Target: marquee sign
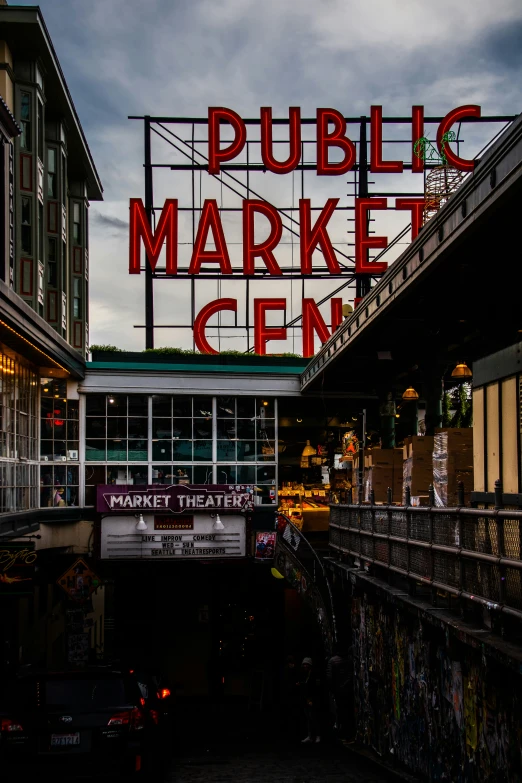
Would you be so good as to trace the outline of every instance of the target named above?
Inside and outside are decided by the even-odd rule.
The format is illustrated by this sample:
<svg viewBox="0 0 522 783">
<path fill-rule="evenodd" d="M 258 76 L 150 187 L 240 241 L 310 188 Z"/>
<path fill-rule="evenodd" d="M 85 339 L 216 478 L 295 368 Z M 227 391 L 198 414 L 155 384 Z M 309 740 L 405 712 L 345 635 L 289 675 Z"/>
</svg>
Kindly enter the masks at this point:
<svg viewBox="0 0 522 783">
<path fill-rule="evenodd" d="M 195 346 L 201 353 L 218 353 L 209 343 L 206 334 L 210 318 L 225 311 L 234 313 L 237 327 L 238 299 L 220 296 L 195 312 L 194 284 L 200 278 L 244 281 L 343 278 L 348 283 L 382 276 L 389 264 L 372 256 L 371 252 L 388 248 L 388 237 L 370 232 L 371 215 L 391 208 L 405 213 L 410 221 L 412 241 L 422 226 L 424 203 L 423 188 L 416 197 L 396 195 L 391 205 L 387 196 L 368 194 L 367 173 L 398 175 L 406 169 L 422 174 L 426 162 L 415 153 L 415 143 L 425 135 L 425 123 L 435 124 L 434 118 L 424 118 L 424 106 L 412 106 L 407 161 L 386 159 L 383 150 L 383 123 L 394 121 L 383 117 L 382 106 L 372 106 L 369 119 L 362 117 L 358 148 L 347 132 L 347 119 L 336 109 L 318 108 L 314 120 L 303 119 L 299 107 L 290 107 L 287 120 L 273 119 L 271 108 L 261 107 L 259 119 L 245 120 L 230 108 L 212 107 L 207 111 L 207 138 L 202 149 L 194 140 L 190 146 L 164 124 L 184 122 L 181 118 L 145 118 L 146 142 L 146 199 L 130 198 L 130 232 L 129 273 L 134 275 L 146 270 L 149 279 L 162 277 L 192 280 L 192 326 Z M 180 204 L 178 198 L 168 197 L 160 210 L 152 204 L 152 174 L 154 166 L 147 157 L 150 152 L 150 131 L 152 122 L 176 139 L 176 144 L 160 130 L 156 133 L 189 158 L 192 163 L 169 168 L 205 171 L 223 183 L 223 173 L 232 177 L 231 190 L 240 195 L 240 180 L 229 172 L 255 169 L 254 164 L 242 162 L 250 143 L 258 144 L 261 161 L 256 170 L 284 176 L 299 170 L 310 169 L 320 177 L 345 177 L 349 172 L 358 171 L 358 181 L 353 206 L 343 206 L 337 196 L 317 204 L 302 195 L 294 214 L 251 192 L 250 185 L 235 212 L 241 213 L 242 239 L 241 267 L 233 266 L 221 209 L 216 198 L 205 198 L 198 210 L 195 205 L 193 180 L 193 243 L 188 267 L 179 267 Z M 262 296 L 253 298 L 254 351 L 265 355 L 268 341 L 287 339 L 287 298 Z M 476 105 L 465 105 L 452 109 L 445 117 L 436 119 L 436 141 L 448 165 L 465 173 L 473 170 L 476 161 L 459 156 L 457 136 L 451 130 L 462 122 L 481 119 L 481 108 Z M 314 298 L 302 296 L 303 356 L 313 356 L 315 334 L 324 344 L 342 321 L 342 298 L 330 294 L 330 325 L 324 319 Z M 341 255 L 328 228 L 337 209 L 353 209 L 354 256 Z M 280 243 L 288 218 L 298 246 L 299 266 L 283 269 Z M 288 125 L 288 156 L 282 161 L 274 137 L 275 125 Z M 153 344 L 152 282 L 147 289 L 147 348 Z M 279 327 L 267 326 L 267 312 L 279 311 L 285 323 Z M 315 124 L 315 143 L 303 137 L 303 125 Z M 306 164 L 303 144 L 314 144 L 314 163 Z M 247 127 L 259 125 L 258 138 L 252 140 Z M 313 260 L 315 250 L 323 254 L 322 269 Z M 366 123 L 369 127 L 369 161 L 367 155 Z M 250 330 L 248 302 L 245 329 Z M 398 117 L 396 121 L 403 128 L 407 120 Z M 201 120 L 186 120 L 193 128 Z M 143 266 L 142 246 L 147 260 Z M 446 142 L 453 137 L 457 145 Z M 191 152 L 184 152 L 183 142 Z"/>
<path fill-rule="evenodd" d="M 237 513 L 247 509 L 252 501 L 253 488 L 246 485 L 175 485 L 169 486 L 157 485 L 137 488 L 125 485 L 97 485 L 97 511 L 104 513 L 128 512 L 143 513 L 166 512 L 170 514 L 185 515 L 184 524 L 186 524 L 186 512 L 226 513 L 231 512 Z M 155 528 L 160 529 L 160 520 L 156 516 Z M 173 525 L 170 517 L 165 519 L 165 524 Z"/>
<path fill-rule="evenodd" d="M 132 515 L 122 516 L 116 515 L 103 517 L 101 525 L 101 558 L 111 560 L 130 560 L 183 561 L 240 558 L 246 556 L 246 524 L 244 516 L 236 514 L 224 515 L 222 521 L 224 530 L 215 530 L 214 525 L 214 518 L 208 513 L 203 512 L 195 516 L 193 529 L 173 532 L 160 532 L 155 528 L 153 515 L 144 514 L 144 519 L 148 527 L 147 531 L 141 532 L 136 531 L 136 518 Z"/>
</svg>

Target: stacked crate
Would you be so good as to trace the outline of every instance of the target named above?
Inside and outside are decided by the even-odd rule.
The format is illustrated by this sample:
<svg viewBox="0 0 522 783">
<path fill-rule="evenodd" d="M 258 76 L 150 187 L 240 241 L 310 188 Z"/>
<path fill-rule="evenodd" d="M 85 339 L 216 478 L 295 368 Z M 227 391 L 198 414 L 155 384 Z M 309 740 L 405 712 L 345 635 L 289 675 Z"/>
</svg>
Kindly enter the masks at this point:
<svg viewBox="0 0 522 783">
<path fill-rule="evenodd" d="M 402 467 L 402 449 L 380 449 L 374 448 L 369 454 L 365 461 L 368 460 L 369 482 L 370 489 L 375 493 L 375 501 L 378 503 L 387 503 L 387 489 L 392 488 L 392 501 L 395 503 L 401 503 L 403 474 Z"/>
<path fill-rule="evenodd" d="M 473 428 L 442 428 L 435 430 L 433 458 L 433 481 L 436 505 L 453 507 L 459 505 L 458 490 L 459 482 L 463 482 L 465 504 L 469 501 L 470 494 L 473 490 Z"/>
<path fill-rule="evenodd" d="M 429 488 L 433 481 L 433 466 L 432 457 L 434 445 L 434 436 L 412 436 L 405 439 L 403 450 L 403 485 L 402 502 L 406 505 L 406 489 L 410 489 L 411 504 L 415 506 L 429 505 Z"/>
</svg>

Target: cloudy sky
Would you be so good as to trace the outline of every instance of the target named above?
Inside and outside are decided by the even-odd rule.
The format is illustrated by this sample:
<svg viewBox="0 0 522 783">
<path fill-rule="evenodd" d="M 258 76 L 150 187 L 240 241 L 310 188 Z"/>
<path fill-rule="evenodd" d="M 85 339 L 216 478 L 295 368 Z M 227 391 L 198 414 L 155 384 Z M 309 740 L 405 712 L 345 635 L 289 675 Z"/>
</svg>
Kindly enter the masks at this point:
<svg viewBox="0 0 522 783">
<path fill-rule="evenodd" d="M 427 115 L 444 115 L 453 107 L 467 103 L 481 104 L 483 114 L 515 114 L 521 110 L 522 6 L 519 0 L 440 0 L 436 4 L 413 0 L 138 0 L 41 0 L 40 4 L 104 186 L 105 202 L 91 204 L 91 342 L 140 349 L 144 347 L 144 330 L 132 327 L 144 323 L 143 276 L 128 276 L 128 198 L 143 195 L 142 138 L 140 123 L 127 120 L 128 115 L 206 116 L 208 105 L 227 106 L 244 116 L 257 116 L 260 106 L 273 106 L 275 116 L 285 116 L 290 105 L 302 106 L 303 116 L 314 116 L 317 106 L 337 108 L 348 117 L 368 114 L 371 104 L 382 104 L 386 115 L 408 115 L 413 104 L 424 104 Z M 156 284 L 157 323 L 189 323 L 187 283 L 171 281 Z M 264 197 L 279 199 L 278 205 L 297 205 L 302 183 L 297 178 L 259 175 L 256 185 Z M 190 203 L 190 179 L 169 170 L 161 172 L 155 194 L 155 204 L 167 197 Z M 306 193 L 318 207 L 330 196 L 346 196 L 345 178 L 307 178 Z M 205 284 L 198 293 L 198 307 L 218 295 L 243 297 L 241 285 L 223 282 L 219 291 L 216 284 Z M 156 344 L 192 347 L 191 331 L 157 330 Z M 255 294 L 287 295 L 293 316 L 299 311 L 300 283 L 282 294 L 279 283 L 266 283 Z M 196 181 L 197 198 L 212 195 L 231 205 L 219 184 L 205 174 Z M 337 246 L 350 256 L 345 212 L 332 228 Z M 181 164 L 184 157 L 157 140 L 155 158 Z M 466 134 L 462 154 L 473 156 L 482 144 L 475 128 Z M 375 215 L 375 232 L 395 235 L 388 215 Z M 231 212 L 224 222 L 228 240 L 241 241 Z M 405 174 L 397 188 L 419 190 L 419 176 Z M 281 250 L 283 263 L 299 255 L 286 231 L 287 244 Z M 272 350 L 299 350 L 299 338 L 275 344 Z M 244 347 L 244 340 L 222 338 L 221 347 Z M 305 294 L 318 298 L 323 291 L 319 284 L 312 284 Z M 183 216 L 182 235 L 189 239 L 187 216 Z"/>
</svg>

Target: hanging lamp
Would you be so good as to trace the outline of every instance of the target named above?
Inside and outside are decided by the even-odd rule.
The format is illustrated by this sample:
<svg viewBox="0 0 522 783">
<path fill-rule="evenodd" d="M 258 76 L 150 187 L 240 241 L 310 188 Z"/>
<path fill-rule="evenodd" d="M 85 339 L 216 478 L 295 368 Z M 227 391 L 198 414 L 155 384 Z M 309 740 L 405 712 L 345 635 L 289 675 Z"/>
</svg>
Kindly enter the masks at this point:
<svg viewBox="0 0 522 783">
<path fill-rule="evenodd" d="M 402 399 L 406 401 L 415 401 L 419 399 L 419 395 L 417 391 L 411 386 L 404 391 L 402 395 Z"/>
<path fill-rule="evenodd" d="M 311 445 L 309 440 L 307 440 L 306 444 L 302 452 L 302 456 L 305 457 L 316 455 L 317 452 L 315 448 Z"/>
<path fill-rule="evenodd" d="M 462 363 L 458 363 L 451 373 L 452 378 L 462 379 L 471 378 L 472 376 L 472 370 L 467 366 L 465 362 L 460 362 Z"/>
</svg>

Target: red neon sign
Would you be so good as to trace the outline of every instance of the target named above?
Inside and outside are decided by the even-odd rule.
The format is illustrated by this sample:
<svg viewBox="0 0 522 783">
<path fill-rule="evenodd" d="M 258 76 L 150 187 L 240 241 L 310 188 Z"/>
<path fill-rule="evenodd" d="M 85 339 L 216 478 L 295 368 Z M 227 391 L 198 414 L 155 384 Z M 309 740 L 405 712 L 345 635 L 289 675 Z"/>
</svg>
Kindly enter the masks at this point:
<svg viewBox="0 0 522 783">
<path fill-rule="evenodd" d="M 272 127 L 272 108 L 265 107 L 261 109 L 261 154 L 263 162 L 268 170 L 277 174 L 287 174 L 294 170 L 300 161 L 301 153 L 301 120 L 300 109 L 296 107 L 289 108 L 289 121 L 290 151 L 288 159 L 283 163 L 276 160 L 272 153 L 273 148 Z"/>
<path fill-rule="evenodd" d="M 339 276 L 344 271 L 333 243 L 333 217 L 339 202 L 339 198 L 327 198 L 323 206 L 312 204 L 309 198 L 301 198 L 290 228 L 276 207 L 259 198 L 242 200 L 242 269 L 239 276 L 249 278 L 261 273 L 284 280 L 283 270 L 289 279 L 297 275 L 311 277 L 319 255 L 331 275 Z M 157 270 L 160 255 L 165 262 L 160 271 L 167 276 L 178 275 L 178 199 L 166 199 L 155 227 L 151 225 L 142 200 L 134 198 L 130 201 L 129 274 L 139 274 L 142 268 L 141 249 L 142 243 L 151 271 Z M 357 164 L 356 146 L 347 133 L 347 122 L 343 114 L 333 108 L 318 108 L 316 114 L 316 173 L 320 176 L 343 176 Z M 202 208 L 188 271 L 189 276 L 203 275 L 211 263 L 220 275 L 232 276 L 233 272 L 230 253 L 217 200 L 206 199 Z M 247 145 L 247 127 L 242 117 L 230 108 L 212 106 L 208 111 L 208 172 L 212 175 L 220 175 L 223 165 L 238 158 Z M 281 175 L 293 172 L 300 166 L 303 142 L 301 110 L 295 106 L 288 109 L 288 152 L 284 161 L 279 158 L 273 131 L 275 121 L 270 107 L 260 108 L 260 136 L 253 140 L 260 141 L 260 156 L 266 171 Z M 370 211 L 388 209 L 387 199 L 380 197 L 355 198 L 355 274 L 382 275 L 388 267 L 387 261 L 370 261 L 369 250 L 387 248 L 389 239 L 369 232 Z M 331 332 L 313 299 L 302 298 L 303 356 L 313 356 L 315 336 L 325 342 L 342 321 L 342 299 L 334 296 L 331 300 Z M 287 339 L 286 326 L 270 327 L 266 324 L 267 311 L 281 311 L 284 324 L 287 303 L 285 298 L 254 298 L 254 340 L 256 353 L 265 354 L 269 341 Z M 481 118 L 481 107 L 476 105 L 464 105 L 451 110 L 440 123 L 436 135 L 438 147 L 450 166 L 465 172 L 474 170 L 475 161 L 459 157 L 442 137 L 465 118 Z M 383 112 L 381 106 L 372 106 L 370 113 L 370 172 L 397 174 L 404 170 L 403 160 L 385 160 L 383 150 Z M 202 353 L 218 353 L 207 340 L 206 329 L 209 319 L 218 312 L 227 310 L 237 313 L 238 301 L 232 298 L 222 298 L 205 305 L 194 320 L 195 347 Z M 414 105 L 411 111 L 411 173 L 423 173 L 425 162 L 414 153 L 415 142 L 424 136 L 424 106 Z M 411 212 L 411 240 L 416 238 L 422 225 L 424 198 L 398 198 L 389 208 Z M 299 247 L 300 269 L 293 271 L 283 265 L 286 251 L 282 246 L 283 228 L 296 234 Z M 256 268 L 256 259 L 261 259 L 264 268 Z M 232 237 L 228 239 L 232 250 Z"/>
</svg>

